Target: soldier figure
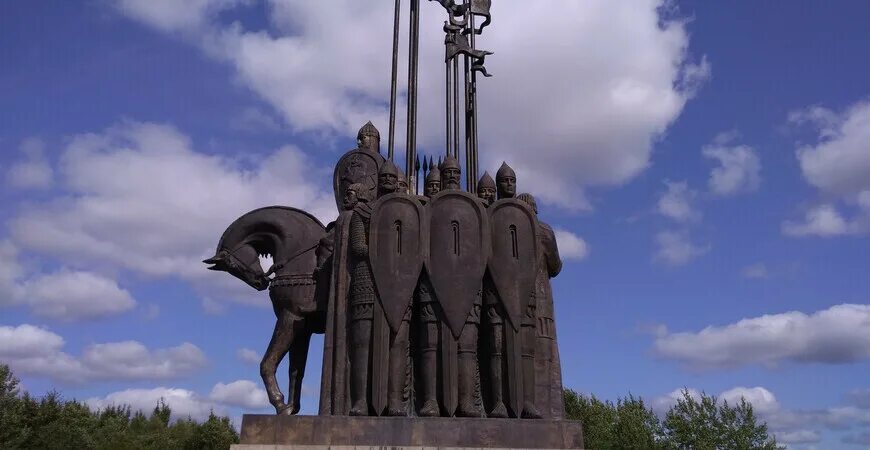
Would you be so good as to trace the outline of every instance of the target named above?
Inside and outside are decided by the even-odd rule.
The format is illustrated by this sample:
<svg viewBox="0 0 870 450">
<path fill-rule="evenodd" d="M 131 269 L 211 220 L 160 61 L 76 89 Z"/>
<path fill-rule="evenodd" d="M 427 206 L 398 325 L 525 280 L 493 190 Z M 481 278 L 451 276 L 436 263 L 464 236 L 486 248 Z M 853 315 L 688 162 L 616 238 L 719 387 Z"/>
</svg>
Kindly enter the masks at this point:
<svg viewBox="0 0 870 450">
<path fill-rule="evenodd" d="M 421 275 L 416 294 L 415 309 L 415 324 L 418 329 L 419 358 L 417 375 L 420 380 L 418 384 L 422 403 L 418 413 L 422 417 L 436 417 L 440 415 L 440 407 L 437 395 L 437 383 L 439 332 L 441 325 L 440 312 L 432 285 L 426 269 Z M 424 196 L 421 200 L 426 201 L 439 192 L 441 184 L 439 172 L 433 161 L 424 183 Z"/>
<path fill-rule="evenodd" d="M 370 152 L 379 154 L 380 135 L 378 130 L 372 123 L 370 120 L 358 131 L 357 144 L 358 149 L 365 150 Z"/>
<path fill-rule="evenodd" d="M 496 180 L 498 191 L 498 199 L 507 198 L 514 198 L 516 194 L 516 175 L 513 169 L 504 162 L 503 163 L 498 170 L 496 176 Z"/>
<path fill-rule="evenodd" d="M 350 318 L 349 348 L 351 409 L 349 415 L 369 415 L 368 391 L 369 353 L 371 342 L 373 307 L 376 300 L 376 292 L 369 261 L 368 236 L 371 208 L 368 203 L 370 199 L 361 195 L 351 217 L 348 234 L 349 246 L 350 287 L 349 299 Z M 355 193 L 368 192 L 368 188 Z M 354 191 L 348 187 L 349 194 Z M 348 193 L 344 197 L 349 200 Z"/>
<path fill-rule="evenodd" d="M 409 193 L 409 188 L 407 178 L 403 171 L 397 168 L 398 173 L 397 186 L 397 192 L 404 193 Z"/>
<path fill-rule="evenodd" d="M 481 300 L 479 290 L 468 294 L 475 296 L 471 311 L 459 336 L 458 345 L 458 405 L 455 415 L 461 417 L 478 417 L 482 415 L 478 405 L 477 390 L 478 373 L 477 360 L 478 331 L 479 333 Z M 444 190 L 457 190 L 461 189 L 460 181 L 461 171 L 459 164 L 455 157 L 448 155 L 440 166 L 442 186 Z M 456 301 L 453 299 L 444 299 L 441 301 Z"/>
<path fill-rule="evenodd" d="M 439 171 L 435 165 L 434 161 L 432 161 L 429 168 L 429 172 L 425 179 L 424 188 L 424 197 L 430 198 L 436 194 L 441 190 L 441 179 Z"/>
<path fill-rule="evenodd" d="M 538 221 L 537 234 L 539 246 L 535 291 L 535 297 L 537 320 L 536 348 L 535 361 L 537 390 L 536 401 L 543 416 L 550 418 L 562 418 L 564 414 L 564 406 L 562 398 L 562 388 L 560 358 L 558 347 L 556 343 L 556 331 L 554 317 L 554 306 L 550 279 L 558 275 L 562 266 L 553 229 L 546 223 Z M 537 216 L 538 211 L 535 199 L 530 193 L 519 194 L 518 199 L 527 203 Z"/>
<path fill-rule="evenodd" d="M 478 182 L 477 193 L 478 197 L 484 200 L 486 206 L 490 206 L 495 201 L 496 193 L 496 184 L 486 170 Z"/>
</svg>

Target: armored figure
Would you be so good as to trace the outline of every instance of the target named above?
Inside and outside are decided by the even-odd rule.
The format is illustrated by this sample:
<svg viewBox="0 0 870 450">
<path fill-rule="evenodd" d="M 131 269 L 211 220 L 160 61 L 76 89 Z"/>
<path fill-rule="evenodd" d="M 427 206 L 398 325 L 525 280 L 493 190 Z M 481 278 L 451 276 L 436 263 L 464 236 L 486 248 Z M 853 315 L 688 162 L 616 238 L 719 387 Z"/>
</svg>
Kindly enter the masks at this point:
<svg viewBox="0 0 870 450">
<path fill-rule="evenodd" d="M 510 166 L 503 162 L 496 174 L 496 180 L 498 195 L 498 199 L 507 198 L 514 198 L 516 195 L 516 175 L 514 171 Z"/>
<path fill-rule="evenodd" d="M 415 295 L 414 310 L 415 325 L 417 329 L 418 342 L 417 346 L 418 352 L 417 373 L 421 402 L 418 414 L 422 417 L 436 417 L 440 415 L 441 408 L 438 401 L 438 350 L 441 321 L 441 313 L 427 270 L 423 269 Z M 441 183 L 440 173 L 433 160 L 430 164 L 429 171 L 424 182 L 424 196 L 423 201 L 427 201 L 440 191 Z"/>
<path fill-rule="evenodd" d="M 368 415 L 370 410 L 368 398 L 369 370 L 369 354 L 371 343 L 373 308 L 376 301 L 376 292 L 369 262 L 368 236 L 371 213 L 368 198 L 362 197 L 358 202 L 351 216 L 348 234 L 348 265 L 350 269 L 349 310 L 349 332 L 350 390 L 351 402 L 350 415 Z"/>
<path fill-rule="evenodd" d="M 435 165 L 434 161 L 430 162 L 429 172 L 425 178 L 424 189 L 424 195 L 426 198 L 430 198 L 436 194 L 441 190 L 441 179 L 439 171 Z"/>
<path fill-rule="evenodd" d="M 477 191 L 478 197 L 484 200 L 487 206 L 490 206 L 495 201 L 496 195 L 496 186 L 494 181 L 488 173 L 485 171 L 478 182 Z"/>
<path fill-rule="evenodd" d="M 409 192 L 409 188 L 408 181 L 406 176 L 402 170 L 397 168 L 398 177 L 397 180 L 397 188 L 396 192 L 407 193 Z"/>
<path fill-rule="evenodd" d="M 537 271 L 535 285 L 536 321 L 536 351 L 535 355 L 536 401 L 539 410 L 544 417 L 558 419 L 564 416 L 564 406 L 562 396 L 562 387 L 560 357 L 556 339 L 556 330 L 554 318 L 554 304 L 550 279 L 558 275 L 562 266 L 553 229 L 546 223 L 538 221 L 537 236 L 539 243 Z M 530 193 L 519 194 L 518 198 L 530 205 L 537 216 L 538 212 L 536 201 Z"/>
<path fill-rule="evenodd" d="M 336 205 L 339 210 L 343 209 L 342 198 L 350 184 L 359 183 L 369 190 L 369 197 L 374 198 L 376 194 L 377 176 L 385 158 L 379 153 L 380 137 L 379 132 L 371 122 L 367 122 L 359 131 L 357 137 L 357 148 L 346 153 L 336 164 L 333 176 L 333 183 Z"/>
<path fill-rule="evenodd" d="M 370 120 L 358 130 L 357 141 L 357 149 L 369 151 L 369 152 L 379 154 L 380 134 L 376 127 L 372 123 Z"/>
<path fill-rule="evenodd" d="M 457 388 L 458 404 L 455 414 L 461 417 L 481 417 L 477 387 L 479 378 L 477 355 L 478 335 L 480 322 L 481 296 L 479 289 L 466 294 L 474 296 L 470 313 L 466 317 L 464 326 L 458 338 L 458 384 Z M 443 190 L 461 190 L 460 183 L 461 169 L 455 157 L 448 155 L 440 166 L 442 184 Z M 440 301 L 457 301 L 460 299 L 444 299 Z"/>
</svg>

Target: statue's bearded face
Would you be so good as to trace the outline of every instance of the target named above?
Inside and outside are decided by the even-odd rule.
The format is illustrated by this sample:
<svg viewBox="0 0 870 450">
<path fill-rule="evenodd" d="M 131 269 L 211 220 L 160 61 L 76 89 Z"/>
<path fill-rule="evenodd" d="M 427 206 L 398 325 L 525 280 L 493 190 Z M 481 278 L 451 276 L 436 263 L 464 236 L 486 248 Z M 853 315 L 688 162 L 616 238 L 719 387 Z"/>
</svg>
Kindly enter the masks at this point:
<svg viewBox="0 0 870 450">
<path fill-rule="evenodd" d="M 440 192 L 441 186 L 441 181 L 430 181 L 426 183 L 424 191 L 424 196 L 431 197 Z"/>
<path fill-rule="evenodd" d="M 398 185 L 398 177 L 395 175 L 387 173 L 379 175 L 379 186 L 382 191 L 387 192 L 396 192 Z"/>
<path fill-rule="evenodd" d="M 497 184 L 500 198 L 513 198 L 516 194 L 516 178 L 512 176 L 504 176 L 506 177 L 501 177 L 497 180 Z"/>
<path fill-rule="evenodd" d="M 448 168 L 442 171 L 441 175 L 442 181 L 443 179 L 445 189 L 460 189 L 460 170 L 455 168 Z"/>
<path fill-rule="evenodd" d="M 359 201 L 358 197 L 358 193 L 352 189 L 348 189 L 345 193 L 343 200 L 343 206 L 345 210 L 349 210 L 354 208 Z"/>
<path fill-rule="evenodd" d="M 496 194 L 495 189 L 488 187 L 483 187 L 478 190 L 478 196 L 486 201 L 487 205 L 491 205 L 494 202 Z"/>
<path fill-rule="evenodd" d="M 408 184 L 406 179 L 404 178 L 398 178 L 397 183 L 398 191 L 403 193 L 407 193 L 408 191 Z"/>
</svg>

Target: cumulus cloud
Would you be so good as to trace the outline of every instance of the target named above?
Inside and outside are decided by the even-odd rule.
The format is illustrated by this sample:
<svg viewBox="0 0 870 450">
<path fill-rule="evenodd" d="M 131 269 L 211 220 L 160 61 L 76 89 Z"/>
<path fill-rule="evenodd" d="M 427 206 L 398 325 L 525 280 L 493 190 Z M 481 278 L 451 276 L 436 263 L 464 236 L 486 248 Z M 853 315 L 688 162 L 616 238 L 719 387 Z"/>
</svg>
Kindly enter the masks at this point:
<svg viewBox="0 0 870 450">
<path fill-rule="evenodd" d="M 324 188 L 330 171 L 312 164 L 307 156 L 290 145 L 256 160 L 213 156 L 195 151 L 189 138 L 170 126 L 150 123 L 126 122 L 101 132 L 73 136 L 60 158 L 60 171 L 67 194 L 31 206 L 10 221 L 12 237 L 16 245 L 55 257 L 68 264 L 108 269 L 119 267 L 151 276 L 177 276 L 211 288 L 218 294 L 229 292 L 232 298 L 251 301 L 247 287 L 225 275 L 204 270 L 201 260 L 212 255 L 218 238 L 229 223 L 250 210 L 270 204 L 292 205 L 309 211 L 326 220 L 336 215 L 332 197 Z M 257 303 L 268 303 L 257 297 Z"/>
<path fill-rule="evenodd" d="M 656 234 L 655 238 L 656 248 L 654 259 L 665 263 L 672 266 L 678 266 L 683 265 L 696 258 L 708 252 L 711 247 L 692 243 L 688 231 L 663 231 Z"/>
<path fill-rule="evenodd" d="M 251 349 L 247 348 L 241 348 L 236 351 L 236 355 L 237 359 L 246 363 L 253 364 L 260 364 L 262 357 L 259 353 Z"/>
<path fill-rule="evenodd" d="M 53 170 L 44 155 L 44 142 L 38 138 L 30 138 L 23 140 L 19 147 L 24 156 L 24 160 L 17 162 L 10 167 L 6 174 L 6 180 L 9 185 L 16 188 L 27 189 L 45 189 L 51 187 L 53 180 Z"/>
<path fill-rule="evenodd" d="M 700 220 L 701 214 L 693 208 L 692 202 L 697 196 L 697 192 L 689 188 L 687 182 L 673 182 L 665 180 L 665 185 L 667 189 L 661 194 L 657 203 L 657 211 L 661 215 L 678 222 L 688 222 Z"/>
<path fill-rule="evenodd" d="M 554 231 L 561 258 L 567 260 L 582 260 L 586 258 L 589 252 L 587 244 L 584 239 L 569 231 L 556 228 Z"/>
<path fill-rule="evenodd" d="M 733 140 L 737 137 L 732 134 L 721 134 L 710 144 L 702 148 L 702 155 L 718 163 L 718 166 L 712 169 L 708 183 L 710 189 L 715 195 L 727 196 L 755 191 L 759 187 L 761 180 L 761 162 L 756 152 L 752 147 L 745 145 L 734 145 Z"/>
<path fill-rule="evenodd" d="M 38 315 L 61 320 L 74 320 L 100 318 L 125 312 L 133 308 L 136 302 L 127 290 L 120 288 L 115 281 L 91 272 L 63 270 L 52 274 L 38 276 L 26 282 L 21 293 L 23 302 L 30 306 L 33 312 Z"/>
<path fill-rule="evenodd" d="M 189 417 L 199 421 L 207 419 L 212 410 L 217 414 L 225 415 L 225 409 L 190 390 L 178 388 L 158 387 L 150 389 L 129 389 L 111 393 L 103 397 L 93 397 L 84 401 L 92 409 L 102 409 L 116 405 L 130 405 L 134 411 L 141 411 L 147 414 L 155 408 L 161 400 L 171 408 L 173 415 L 172 420 Z"/>
<path fill-rule="evenodd" d="M 198 347 L 186 342 L 174 347 L 152 350 L 135 341 L 93 344 L 85 348 L 81 356 L 76 357 L 63 351 L 65 342 L 62 337 L 46 329 L 27 324 L 23 324 L 16 327 L 0 326 L 0 360 L 6 362 L 18 373 L 47 377 L 55 381 L 78 383 L 112 380 L 143 380 L 170 379 L 194 373 L 207 364 L 206 357 Z"/>
<path fill-rule="evenodd" d="M 620 185 L 648 167 L 653 142 L 677 118 L 700 84 L 709 77 L 710 67 L 705 58 L 693 63 L 688 53 L 689 38 L 685 22 L 664 17 L 663 0 L 624 1 L 556 1 L 518 5 L 506 3 L 494 9 L 494 23 L 479 40 L 479 46 L 496 51 L 486 64 L 495 77 L 480 83 L 480 126 L 482 169 L 507 158 L 517 169 L 523 187 L 543 200 L 570 208 L 590 208 L 583 192 L 587 187 Z M 239 79 L 283 115 L 291 130 L 349 137 L 369 118 L 386 131 L 389 86 L 392 4 L 387 2 L 272 0 L 266 4 L 270 30 L 252 30 L 239 23 L 228 25 L 215 18 L 215 11 L 238 5 L 240 1 L 199 0 L 190 9 L 151 0 L 117 0 L 116 11 L 163 32 L 170 32 L 234 68 Z M 418 144 L 433 153 L 442 153 L 443 81 L 443 11 L 437 4 L 424 4 L 421 17 Z M 530 25 L 547 23 L 547 33 L 520 33 Z"/>
<path fill-rule="evenodd" d="M 847 205 L 857 209 L 854 218 L 848 219 L 833 204 L 823 204 L 809 210 L 802 222 L 785 222 L 782 229 L 785 234 L 798 237 L 814 235 L 826 237 L 870 232 L 870 155 L 865 144 L 870 140 L 870 101 L 860 101 L 839 113 L 820 106 L 816 106 L 793 112 L 789 115 L 789 121 L 796 125 L 808 126 L 815 133 L 815 143 L 798 145 L 796 153 L 804 178 L 827 195 L 838 197 Z"/>
<path fill-rule="evenodd" d="M 725 368 L 756 364 L 775 366 L 785 362 L 834 364 L 852 363 L 870 358 L 870 305 L 842 304 L 810 314 L 794 311 L 745 319 L 732 324 L 721 326 L 709 326 L 698 332 L 662 332 L 655 338 L 654 351 L 660 357 L 677 361 L 688 367 L 697 368 Z"/>
<path fill-rule="evenodd" d="M 248 380 L 238 380 L 227 384 L 221 383 L 216 384 L 209 395 L 209 399 L 222 404 L 252 409 L 267 408 L 269 404 L 266 391 L 257 384 Z"/>
</svg>

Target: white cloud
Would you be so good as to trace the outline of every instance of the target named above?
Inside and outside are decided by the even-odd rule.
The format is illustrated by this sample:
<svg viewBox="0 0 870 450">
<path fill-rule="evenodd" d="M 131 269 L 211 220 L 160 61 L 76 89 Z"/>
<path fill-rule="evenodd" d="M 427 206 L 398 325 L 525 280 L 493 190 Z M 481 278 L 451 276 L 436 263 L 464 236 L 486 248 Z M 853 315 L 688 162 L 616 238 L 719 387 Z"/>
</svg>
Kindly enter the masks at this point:
<svg viewBox="0 0 870 450">
<path fill-rule="evenodd" d="M 556 228 L 554 231 L 561 258 L 567 260 L 584 260 L 588 255 L 589 251 L 587 243 L 579 236 L 569 231 Z"/>
<path fill-rule="evenodd" d="M 758 262 L 744 267 L 741 271 L 742 276 L 746 278 L 755 279 L 765 279 L 769 277 L 769 271 L 767 267 L 764 263 Z"/>
<path fill-rule="evenodd" d="M 665 263 L 674 266 L 684 265 L 693 259 L 706 253 L 710 250 L 710 245 L 705 246 L 699 245 L 692 242 L 687 231 L 664 231 L 657 233 L 655 240 L 657 248 L 654 259 Z"/>
<path fill-rule="evenodd" d="M 236 357 L 240 360 L 246 363 L 259 365 L 263 357 L 257 352 L 251 349 L 247 348 L 241 348 L 236 351 Z"/>
<path fill-rule="evenodd" d="M 705 157 L 716 161 L 719 165 L 712 170 L 708 183 L 710 189 L 714 194 L 724 196 L 750 192 L 757 190 L 761 181 L 761 162 L 756 152 L 752 147 L 745 145 L 733 145 L 731 142 L 733 138 L 726 135 L 720 135 L 712 144 L 703 147 L 702 153 Z"/>
<path fill-rule="evenodd" d="M 718 398 L 721 400 L 726 401 L 732 406 L 739 404 L 742 398 L 748 403 L 751 403 L 755 412 L 763 415 L 771 413 L 780 409 L 779 403 L 772 392 L 762 387 L 755 387 L 749 388 L 740 386 L 730 389 L 721 393 Z"/>
<path fill-rule="evenodd" d="M 829 237 L 838 236 L 855 233 L 859 228 L 859 223 L 847 221 L 840 213 L 834 205 L 828 204 L 823 204 L 814 207 L 806 212 L 804 220 L 800 222 L 786 221 L 782 224 L 782 230 L 785 235 L 796 237 L 814 236 Z"/>
<path fill-rule="evenodd" d="M 870 156 L 866 144 L 870 139 L 870 102 L 861 100 L 840 113 L 818 106 L 792 112 L 789 117 L 791 123 L 799 125 L 809 124 L 816 135 L 815 144 L 799 145 L 796 154 L 804 177 L 809 183 L 818 188 L 825 194 L 838 197 L 846 204 L 855 206 L 858 210 L 854 218 L 846 219 L 836 206 L 830 203 L 817 206 L 809 210 L 802 222 L 784 222 L 782 229 L 785 234 L 798 237 L 813 235 L 826 237 L 870 232 Z"/>
<path fill-rule="evenodd" d="M 815 430 L 799 429 L 801 430 L 777 432 L 773 433 L 779 443 L 788 444 L 796 444 L 817 443 L 821 441 L 821 436 L 819 432 Z"/>
<path fill-rule="evenodd" d="M 693 208 L 692 202 L 697 196 L 697 192 L 689 188 L 687 182 L 673 182 L 665 180 L 667 190 L 661 194 L 657 203 L 657 210 L 659 214 L 678 222 L 688 222 L 700 220 L 701 214 Z"/>
<path fill-rule="evenodd" d="M 238 380 L 227 384 L 221 383 L 216 384 L 209 395 L 209 399 L 215 402 L 227 405 L 253 409 L 268 408 L 269 404 L 266 391 L 257 384 L 248 380 Z"/>
<path fill-rule="evenodd" d="M 90 272 L 64 270 L 51 274 L 38 276 L 24 283 L 22 292 L 23 300 L 36 315 L 62 320 L 75 320 L 99 318 L 122 313 L 131 309 L 137 304 L 128 291 L 120 288 L 115 281 Z"/>
<path fill-rule="evenodd" d="M 48 330 L 27 324 L 15 327 L 0 326 L 0 360 L 6 362 L 18 373 L 47 377 L 58 381 L 79 383 L 112 380 L 141 380 L 172 379 L 195 372 L 207 365 L 206 357 L 198 347 L 186 342 L 171 348 L 150 350 L 142 344 L 135 341 L 95 344 L 86 347 L 79 358 L 62 351 L 65 343 L 62 337 Z"/>
<path fill-rule="evenodd" d="M 13 240 L 18 246 L 56 257 L 67 264 L 109 270 L 119 267 L 152 276 L 177 276 L 193 282 L 217 295 L 250 301 L 253 291 L 231 277 L 205 270 L 201 260 L 212 255 L 217 241 L 224 229 L 236 218 L 253 209 L 271 204 L 284 204 L 306 209 L 326 220 L 336 213 L 332 197 L 324 190 L 329 171 L 315 166 L 296 148 L 287 146 L 262 159 L 248 160 L 206 155 L 192 150 L 190 139 L 170 126 L 147 123 L 127 122 L 100 133 L 74 136 L 61 157 L 60 171 L 67 194 L 27 208 L 10 222 Z M 259 295 L 255 303 L 265 304 Z"/>
<path fill-rule="evenodd" d="M 207 419 L 211 411 L 221 415 L 225 414 L 225 410 L 213 402 L 203 398 L 195 392 L 186 389 L 176 388 L 158 387 L 150 389 L 129 389 L 108 394 L 104 398 L 96 397 L 85 400 L 86 405 L 94 409 L 102 409 L 115 405 L 130 405 L 133 410 L 149 414 L 158 404 L 161 399 L 171 408 L 173 420 L 189 417 L 199 421 Z"/>
<path fill-rule="evenodd" d="M 523 188 L 545 201 L 571 208 L 589 208 L 583 190 L 588 187 L 620 185 L 649 166 L 652 144 L 678 116 L 699 85 L 708 77 L 711 69 L 705 58 L 698 64 L 689 64 L 687 22 L 661 17 L 663 0 L 587 1 L 554 0 L 546 3 L 505 4 L 496 9 L 493 24 L 479 40 L 479 46 L 495 51 L 486 64 L 495 77 L 480 82 L 480 124 L 482 169 L 506 158 L 518 171 Z M 151 27 L 179 34 L 211 56 L 232 66 L 240 80 L 280 112 L 293 130 L 350 136 L 369 118 L 386 131 L 389 86 L 392 4 L 387 2 L 271 0 L 266 7 L 271 30 L 249 30 L 239 23 L 225 25 L 214 18 L 214 11 L 237 3 L 230 1 L 198 1 L 189 9 L 150 0 L 123 0 L 115 3 L 120 12 Z M 420 64 L 419 145 L 434 153 L 441 153 L 443 105 L 443 10 L 434 3 L 424 3 L 421 18 Z M 546 23 L 547 33 L 517 33 L 533 24 Z"/>
<path fill-rule="evenodd" d="M 775 366 L 786 361 L 804 363 L 842 364 L 864 360 L 870 358 L 870 305 L 842 304 L 810 314 L 795 311 L 746 319 L 724 326 L 709 326 L 698 332 L 662 333 L 655 338 L 654 351 L 661 357 L 675 360 L 692 368 L 723 368 L 757 364 Z"/>
<path fill-rule="evenodd" d="M 16 188 L 27 189 L 47 189 L 53 184 L 53 170 L 44 155 L 44 144 L 42 140 L 38 138 L 28 138 L 23 141 L 20 146 L 20 150 L 25 156 L 24 160 L 16 163 L 9 168 L 6 174 L 6 180 L 9 185 Z"/>
</svg>

